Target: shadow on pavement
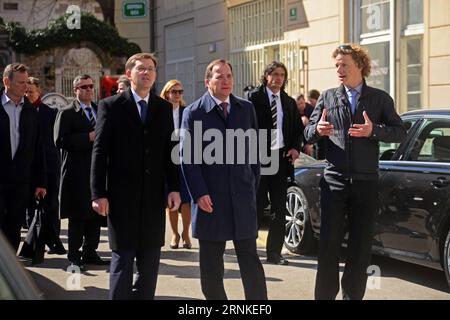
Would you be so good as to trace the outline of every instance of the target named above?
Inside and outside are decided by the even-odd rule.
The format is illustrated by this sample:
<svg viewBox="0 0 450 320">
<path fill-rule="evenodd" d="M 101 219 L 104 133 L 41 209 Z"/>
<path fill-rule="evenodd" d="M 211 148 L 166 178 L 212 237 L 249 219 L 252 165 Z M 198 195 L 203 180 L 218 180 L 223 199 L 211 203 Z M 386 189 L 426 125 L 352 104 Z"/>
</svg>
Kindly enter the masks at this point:
<svg viewBox="0 0 450 320">
<path fill-rule="evenodd" d="M 35 272 L 28 270 L 29 273 L 35 282 L 38 288 L 43 292 L 45 288 L 44 299 L 49 300 L 106 300 L 108 297 L 108 290 L 95 287 L 84 287 L 83 290 L 66 290 L 60 286 L 56 283 L 45 277 Z"/>
</svg>

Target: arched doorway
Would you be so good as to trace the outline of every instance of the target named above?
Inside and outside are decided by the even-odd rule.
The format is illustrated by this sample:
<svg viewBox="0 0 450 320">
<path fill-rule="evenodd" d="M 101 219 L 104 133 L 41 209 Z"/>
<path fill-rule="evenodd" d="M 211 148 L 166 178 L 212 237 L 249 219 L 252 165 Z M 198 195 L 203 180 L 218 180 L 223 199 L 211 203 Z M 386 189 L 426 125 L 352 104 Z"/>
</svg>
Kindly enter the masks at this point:
<svg viewBox="0 0 450 320">
<path fill-rule="evenodd" d="M 100 79 L 103 71 L 101 62 L 95 52 L 88 48 L 79 48 L 81 49 L 72 48 L 64 55 L 60 67 L 55 69 L 56 83 L 56 91 L 68 98 L 73 98 L 74 95 L 73 90 L 73 80 L 77 75 L 86 74 L 90 75 L 94 81 L 95 99 L 96 101 L 99 97 L 100 89 Z"/>
</svg>

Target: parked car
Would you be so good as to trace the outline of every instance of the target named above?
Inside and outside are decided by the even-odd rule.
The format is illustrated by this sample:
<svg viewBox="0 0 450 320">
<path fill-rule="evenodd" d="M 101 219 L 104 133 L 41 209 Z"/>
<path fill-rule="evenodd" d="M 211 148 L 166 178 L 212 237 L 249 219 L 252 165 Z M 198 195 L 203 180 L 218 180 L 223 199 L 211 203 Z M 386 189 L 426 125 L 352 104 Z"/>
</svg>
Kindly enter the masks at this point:
<svg viewBox="0 0 450 320">
<path fill-rule="evenodd" d="M 42 299 L 42 295 L 38 290 L 31 278 L 26 272 L 23 267 L 18 261 L 9 244 L 1 232 L 0 233 L 0 300 L 38 300 Z"/>
<path fill-rule="evenodd" d="M 444 271 L 450 286 L 450 113 L 450 108 L 440 110 L 419 110 L 408 112 L 401 116 L 408 133 L 406 139 L 401 143 L 380 143 L 379 179 L 380 183 L 380 209 L 376 218 L 375 234 L 372 249 L 374 253 L 426 266 Z M 317 247 L 320 229 L 319 181 L 323 175 L 325 161 L 317 161 L 303 154 L 296 163 L 295 180 L 290 182 L 287 197 L 288 216 L 286 224 L 285 245 L 290 251 L 301 254 L 313 252 Z"/>
</svg>

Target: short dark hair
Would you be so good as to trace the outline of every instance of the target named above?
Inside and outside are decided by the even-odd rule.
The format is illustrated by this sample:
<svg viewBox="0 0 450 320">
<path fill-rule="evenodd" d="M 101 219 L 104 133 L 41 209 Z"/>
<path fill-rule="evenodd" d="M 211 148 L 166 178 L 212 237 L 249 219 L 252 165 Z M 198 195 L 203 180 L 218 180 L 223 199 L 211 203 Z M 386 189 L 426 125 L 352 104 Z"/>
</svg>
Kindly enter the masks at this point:
<svg viewBox="0 0 450 320">
<path fill-rule="evenodd" d="M 308 97 L 308 99 L 313 99 L 317 100 L 319 98 L 320 94 L 320 92 L 319 91 L 315 89 L 310 89 L 312 90 L 309 90 L 307 95 Z"/>
<path fill-rule="evenodd" d="M 285 77 L 281 90 L 284 90 L 288 82 L 288 72 L 286 67 L 283 63 L 276 61 L 272 61 L 271 63 L 267 65 L 261 78 L 261 83 L 266 87 L 268 82 L 266 77 L 271 74 L 274 70 L 278 68 L 282 68 L 283 69 L 285 73 Z"/>
<path fill-rule="evenodd" d="M 124 83 L 125 86 L 130 87 L 130 81 L 126 75 L 121 75 L 117 81 L 116 82 L 117 84 L 122 83 Z"/>
<path fill-rule="evenodd" d="M 13 78 L 13 74 L 17 72 L 19 72 L 23 73 L 28 72 L 29 68 L 25 65 L 20 63 L 13 63 L 6 66 L 3 73 L 3 77 L 6 77 L 10 80 L 14 79 Z"/>
<path fill-rule="evenodd" d="M 205 80 L 208 80 L 212 78 L 212 69 L 213 69 L 215 65 L 222 64 L 227 64 L 230 68 L 232 74 L 233 72 L 233 70 L 230 62 L 224 59 L 217 59 L 209 63 L 205 71 Z"/>
<path fill-rule="evenodd" d="M 93 79 L 92 78 L 90 75 L 86 74 L 84 74 L 76 76 L 74 80 L 73 81 L 73 88 L 75 89 L 80 81 L 81 80 Z"/>
</svg>

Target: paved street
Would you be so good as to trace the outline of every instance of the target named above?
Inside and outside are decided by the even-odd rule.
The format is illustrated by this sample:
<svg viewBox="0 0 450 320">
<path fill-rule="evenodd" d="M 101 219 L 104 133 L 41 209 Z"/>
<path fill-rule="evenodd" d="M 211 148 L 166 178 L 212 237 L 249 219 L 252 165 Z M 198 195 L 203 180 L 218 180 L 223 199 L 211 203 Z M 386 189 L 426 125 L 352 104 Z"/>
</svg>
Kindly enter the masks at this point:
<svg viewBox="0 0 450 320">
<path fill-rule="evenodd" d="M 365 299 L 411 299 L 450 300 L 450 291 L 446 285 L 444 273 L 434 270 L 382 257 L 373 257 L 373 263 L 380 266 L 381 272 L 380 289 L 367 290 Z M 88 271 L 82 274 L 80 278 L 80 285 L 78 290 L 65 290 L 71 287 L 76 288 L 76 282 L 65 270 L 68 264 L 66 256 L 46 255 L 44 264 L 36 266 L 30 266 L 30 261 L 22 260 L 27 267 L 38 286 L 44 293 L 46 299 L 61 299 L 65 300 L 80 299 L 107 299 L 108 289 L 108 272 L 106 267 L 94 267 L 88 266 Z M 167 228 L 166 239 L 166 245 L 163 249 L 156 295 L 156 299 L 203 299 L 200 287 L 198 259 L 198 243 L 193 239 L 193 249 L 169 249 L 170 232 Z M 262 244 L 266 236 L 266 232 L 262 231 L 258 242 L 259 252 L 264 265 L 267 281 L 269 299 L 278 300 L 308 300 L 313 299 L 314 284 L 316 271 L 316 257 L 310 257 L 286 254 L 290 262 L 290 266 L 276 266 L 265 263 L 265 252 Z M 227 246 L 225 260 L 225 285 L 229 299 L 244 299 L 236 257 L 230 241 Z M 99 252 L 102 257 L 110 259 L 106 229 L 102 229 L 102 234 Z M 62 239 L 67 248 L 67 226 L 65 220 L 63 224 Z"/>
</svg>

